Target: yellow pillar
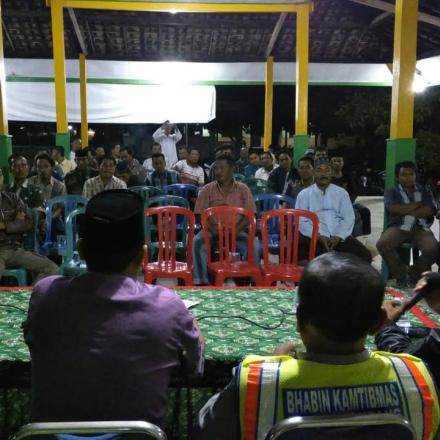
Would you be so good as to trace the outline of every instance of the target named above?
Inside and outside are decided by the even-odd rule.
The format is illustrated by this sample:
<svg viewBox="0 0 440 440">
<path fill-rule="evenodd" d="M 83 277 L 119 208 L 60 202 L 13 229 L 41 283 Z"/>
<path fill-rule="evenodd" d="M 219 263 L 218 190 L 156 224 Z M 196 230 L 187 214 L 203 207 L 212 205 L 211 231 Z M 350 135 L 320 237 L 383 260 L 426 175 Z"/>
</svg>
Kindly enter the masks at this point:
<svg viewBox="0 0 440 440">
<path fill-rule="evenodd" d="M 294 157 L 296 166 L 299 160 L 304 154 L 309 144 L 308 133 L 308 74 L 309 52 L 309 26 L 310 4 L 301 5 L 297 13 L 296 40 L 296 106 L 295 125 L 294 148 Z"/>
<path fill-rule="evenodd" d="M 68 130 L 67 107 L 66 75 L 65 62 L 64 26 L 63 19 L 63 7 L 60 0 L 51 0 L 51 7 L 52 32 L 53 48 L 54 76 L 55 86 L 56 108 L 57 127 L 56 144 L 64 147 L 66 156 L 69 157 L 70 151 L 70 136 Z"/>
<path fill-rule="evenodd" d="M 413 86 L 416 62 L 418 11 L 418 0 L 396 0 L 395 13 L 394 47 L 393 66 L 393 79 L 390 133 L 390 138 L 387 143 L 386 176 L 386 187 L 394 185 L 395 177 L 395 165 L 401 160 L 415 160 L 416 141 L 413 136 L 414 96 Z"/>
<path fill-rule="evenodd" d="M 9 172 L 7 159 L 12 153 L 12 147 L 11 136 L 9 135 L 6 99 L 6 81 L 5 66 L 3 44 L 3 29 L 0 22 L 0 164 L 5 178 L 5 182 L 8 183 L 8 172 Z M 1 3 L 0 1 L 0 20 L 1 22 Z"/>
<path fill-rule="evenodd" d="M 86 62 L 86 58 L 84 54 L 80 54 L 79 60 L 80 62 L 80 87 L 81 109 L 81 132 L 82 148 L 88 147 L 88 122 L 87 99 L 87 79 Z"/>
<path fill-rule="evenodd" d="M 264 132 L 264 151 L 268 151 L 269 147 L 272 142 L 272 131 L 273 109 L 273 56 L 268 56 L 266 63 L 266 71 L 265 94 L 265 109 Z"/>
</svg>

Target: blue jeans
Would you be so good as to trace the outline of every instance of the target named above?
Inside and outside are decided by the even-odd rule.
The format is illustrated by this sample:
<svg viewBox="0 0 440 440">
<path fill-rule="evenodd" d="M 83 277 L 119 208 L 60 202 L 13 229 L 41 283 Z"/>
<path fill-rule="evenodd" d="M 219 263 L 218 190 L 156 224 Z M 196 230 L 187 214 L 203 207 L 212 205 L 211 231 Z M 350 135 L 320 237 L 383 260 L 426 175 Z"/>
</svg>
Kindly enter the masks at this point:
<svg viewBox="0 0 440 440">
<path fill-rule="evenodd" d="M 209 284 L 206 247 L 203 236 L 203 231 L 199 231 L 194 238 L 192 251 L 193 267 L 193 284 Z M 243 261 L 247 258 L 247 248 L 248 234 L 242 231 L 237 237 L 237 252 L 241 253 L 240 254 Z M 262 257 L 262 249 L 259 240 L 255 237 L 254 244 L 254 260 L 258 266 L 259 265 Z M 209 233 L 210 240 L 212 240 L 212 234 Z"/>
</svg>

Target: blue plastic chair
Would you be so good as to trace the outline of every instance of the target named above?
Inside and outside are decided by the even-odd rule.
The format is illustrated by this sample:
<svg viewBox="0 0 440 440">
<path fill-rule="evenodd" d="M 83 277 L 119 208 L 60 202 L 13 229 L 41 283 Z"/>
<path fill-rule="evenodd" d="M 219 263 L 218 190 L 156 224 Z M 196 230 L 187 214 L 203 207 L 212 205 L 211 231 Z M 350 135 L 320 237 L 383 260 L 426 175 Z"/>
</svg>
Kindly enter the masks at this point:
<svg viewBox="0 0 440 440">
<path fill-rule="evenodd" d="M 44 255 L 58 255 L 65 256 L 66 250 L 66 243 L 60 243 L 52 241 L 52 224 L 53 220 L 52 213 L 54 206 L 59 205 L 63 205 L 64 211 L 64 219 L 73 211 L 79 207 L 87 205 L 88 199 L 85 197 L 77 195 L 64 195 L 49 200 L 46 209 L 46 234 L 44 242 L 39 250 L 40 253 Z M 64 225 L 64 234 L 59 235 L 66 235 Z"/>
<path fill-rule="evenodd" d="M 286 204 L 285 208 L 291 209 L 295 209 L 295 199 L 286 195 L 272 194 L 255 194 L 254 198 L 257 214 L 256 213 L 257 234 L 260 235 L 261 231 L 261 219 L 262 213 L 283 208 L 282 203 Z M 279 222 L 277 218 L 272 218 L 268 221 L 267 226 L 269 241 L 269 252 L 279 254 Z"/>
<path fill-rule="evenodd" d="M 65 228 L 66 232 L 66 249 L 64 261 L 60 267 L 60 274 L 65 275 L 78 275 L 87 271 L 87 266 L 85 261 L 81 260 L 77 251 L 76 250 L 76 246 L 77 216 L 85 213 L 85 206 L 80 208 L 76 209 L 69 214 L 66 220 Z"/>
<path fill-rule="evenodd" d="M 189 201 L 193 198 L 197 197 L 199 191 L 199 187 L 195 185 L 187 184 L 174 184 L 168 185 L 163 187 L 164 194 L 177 196 L 182 197 Z"/>
<path fill-rule="evenodd" d="M 189 201 L 183 197 L 170 195 L 161 195 L 159 196 L 153 197 L 148 200 L 147 199 L 146 208 L 154 207 L 171 206 L 176 206 L 183 207 L 189 209 Z"/>
</svg>

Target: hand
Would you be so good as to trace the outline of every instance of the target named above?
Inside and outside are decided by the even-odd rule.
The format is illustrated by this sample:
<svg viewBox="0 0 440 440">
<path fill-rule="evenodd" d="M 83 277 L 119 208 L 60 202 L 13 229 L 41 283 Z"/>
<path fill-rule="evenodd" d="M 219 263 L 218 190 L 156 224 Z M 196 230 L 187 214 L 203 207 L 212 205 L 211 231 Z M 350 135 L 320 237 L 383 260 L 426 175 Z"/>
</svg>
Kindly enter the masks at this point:
<svg viewBox="0 0 440 440">
<path fill-rule="evenodd" d="M 277 346 L 274 350 L 272 354 L 272 355 L 277 356 L 287 355 L 289 356 L 296 357 L 297 353 L 297 351 L 296 346 L 292 343 L 285 342 L 287 343 L 282 343 Z"/>
<path fill-rule="evenodd" d="M 320 236 L 319 234 L 318 238 L 318 242 L 326 251 L 327 253 L 330 249 L 329 244 L 329 238 L 324 236 Z"/>
<path fill-rule="evenodd" d="M 389 301 L 385 301 L 382 305 L 382 309 L 386 312 L 388 320 L 396 321 L 402 316 L 405 303 L 400 301 L 394 300 L 387 300 Z"/>
<path fill-rule="evenodd" d="M 15 220 L 25 220 L 26 216 L 25 212 L 19 211 L 16 216 Z"/>
<path fill-rule="evenodd" d="M 340 243 L 341 239 L 340 237 L 334 236 L 336 237 L 331 237 L 329 240 L 329 246 L 330 250 L 334 250 L 338 245 Z"/>
</svg>

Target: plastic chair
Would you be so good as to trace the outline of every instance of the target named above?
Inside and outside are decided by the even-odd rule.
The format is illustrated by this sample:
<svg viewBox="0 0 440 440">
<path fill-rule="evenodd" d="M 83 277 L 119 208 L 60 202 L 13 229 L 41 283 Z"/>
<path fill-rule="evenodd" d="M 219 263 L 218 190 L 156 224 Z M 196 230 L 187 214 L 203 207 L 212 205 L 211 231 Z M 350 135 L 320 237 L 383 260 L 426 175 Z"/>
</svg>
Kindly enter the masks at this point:
<svg viewBox="0 0 440 440">
<path fill-rule="evenodd" d="M 255 218 L 254 214 L 250 211 L 244 208 L 231 206 L 220 206 L 206 209 L 202 214 L 201 218 L 203 235 L 207 253 L 207 260 L 208 270 L 215 274 L 215 286 L 222 286 L 225 279 L 230 277 L 234 278 L 253 277 L 258 285 L 262 285 L 262 280 L 261 271 L 254 261 Z M 246 217 L 248 221 L 247 260 L 243 261 L 231 261 L 231 254 L 237 252 L 237 230 L 236 226 L 241 217 Z M 209 233 L 210 229 L 216 229 L 218 239 L 219 261 L 213 261 Z"/>
<path fill-rule="evenodd" d="M 269 188 L 268 183 L 268 182 L 262 179 L 255 178 L 253 177 L 249 177 L 251 178 L 246 178 L 242 183 L 246 184 L 251 191 L 253 195 L 265 193 L 273 193 L 273 191 Z"/>
<path fill-rule="evenodd" d="M 156 196 L 149 199 L 146 204 L 146 208 L 156 207 L 169 206 L 179 206 L 187 209 L 191 208 L 189 202 L 184 198 L 179 196 L 165 195 L 159 195 L 161 196 Z"/>
<path fill-rule="evenodd" d="M 45 240 L 40 249 L 40 252 L 45 255 L 51 254 L 54 255 L 60 255 L 65 256 L 66 248 L 66 243 L 52 242 L 52 220 L 53 222 L 52 212 L 55 205 L 63 205 L 65 218 L 74 210 L 81 206 L 86 206 L 89 200 L 85 197 L 76 195 L 65 195 L 63 196 L 59 196 L 49 200 L 46 209 L 46 231 Z M 66 235 L 64 230 L 64 235 Z"/>
<path fill-rule="evenodd" d="M 18 286 L 27 286 L 29 285 L 27 279 L 27 271 L 23 268 L 15 268 L 13 269 L 5 269 L 2 273 L 1 278 L 5 278 L 9 277 L 11 278 L 15 278 L 17 281 Z"/>
<path fill-rule="evenodd" d="M 89 440 L 94 439 L 119 439 L 124 437 L 128 439 L 159 440 L 167 440 L 165 433 L 160 428 L 153 424 L 143 421 L 105 421 L 103 422 L 64 422 L 42 423 L 34 423 L 26 425 L 20 428 L 18 432 L 13 436 L 11 440 L 20 440 L 24 439 L 31 440 L 46 440 L 51 439 L 56 440 L 71 439 L 85 439 Z"/>
<path fill-rule="evenodd" d="M 188 209 L 180 207 L 168 206 L 152 208 L 145 210 L 146 222 L 153 217 L 155 217 L 157 228 L 157 238 L 158 258 L 157 262 L 149 262 L 147 252 L 144 259 L 144 281 L 150 284 L 158 278 L 172 278 L 183 279 L 186 285 L 192 285 L 192 244 L 194 236 L 194 227 L 195 221 L 194 214 Z M 177 261 L 178 248 L 185 250 L 185 258 L 186 262 Z M 182 227 L 182 235 L 180 243 L 177 237 L 177 225 L 179 222 Z M 147 246 L 150 247 L 151 243 L 151 234 L 147 228 Z"/>
<path fill-rule="evenodd" d="M 398 415 L 390 414 L 368 414 L 370 415 L 334 416 L 315 416 L 301 417 L 299 416 L 286 419 L 272 427 L 266 436 L 265 440 L 344 440 L 354 439 L 359 440 L 413 440 L 417 439 L 415 430 L 408 420 Z"/>
<path fill-rule="evenodd" d="M 174 184 L 168 185 L 163 187 L 164 194 L 172 195 L 182 197 L 191 202 L 198 196 L 199 188 L 198 186 L 189 184 Z"/>
<path fill-rule="evenodd" d="M 76 224 L 77 216 L 85 213 L 85 207 L 81 207 L 71 212 L 66 219 L 66 251 L 64 260 L 59 270 L 61 275 L 78 275 L 87 271 L 87 266 L 85 261 L 81 260 L 76 250 L 76 233 L 77 229 Z"/>
<path fill-rule="evenodd" d="M 319 229 L 319 218 L 313 213 L 305 210 L 285 209 L 264 212 L 261 221 L 261 225 L 263 248 L 263 261 L 261 268 L 265 285 L 269 286 L 276 281 L 281 281 L 298 282 L 302 277 L 303 267 L 299 266 L 298 256 L 299 252 L 299 226 L 301 218 L 305 218 L 312 222 L 313 227 L 308 256 L 308 260 L 312 260 L 315 256 L 317 242 Z M 273 232 L 274 226 L 269 223 L 276 223 L 278 231 L 275 240 L 279 249 L 279 263 L 269 263 L 269 247 L 274 245 L 273 240 Z"/>
<path fill-rule="evenodd" d="M 148 200 L 153 197 L 159 196 L 163 194 L 162 189 L 157 187 L 151 186 L 144 185 L 140 186 L 136 186 L 130 187 L 127 189 L 129 190 L 136 193 L 137 194 L 143 199 L 144 203 L 144 209 L 146 209 Z"/>
</svg>

